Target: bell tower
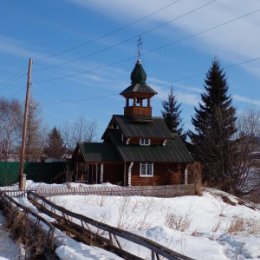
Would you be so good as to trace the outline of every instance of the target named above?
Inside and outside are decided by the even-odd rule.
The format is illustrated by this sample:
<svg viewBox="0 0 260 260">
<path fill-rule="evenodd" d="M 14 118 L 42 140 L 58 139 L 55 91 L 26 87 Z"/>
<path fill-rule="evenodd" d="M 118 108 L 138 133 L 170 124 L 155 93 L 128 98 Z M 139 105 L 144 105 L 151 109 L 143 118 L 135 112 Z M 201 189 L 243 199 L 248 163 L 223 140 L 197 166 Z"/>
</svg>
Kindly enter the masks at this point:
<svg viewBox="0 0 260 260">
<path fill-rule="evenodd" d="M 147 121 L 152 120 L 152 115 L 151 98 L 158 93 L 146 84 L 146 80 L 147 76 L 144 70 L 140 59 L 138 59 L 133 70 L 131 74 L 131 85 L 120 93 L 126 100 L 126 104 L 124 110 L 124 116 L 134 121 Z"/>
</svg>

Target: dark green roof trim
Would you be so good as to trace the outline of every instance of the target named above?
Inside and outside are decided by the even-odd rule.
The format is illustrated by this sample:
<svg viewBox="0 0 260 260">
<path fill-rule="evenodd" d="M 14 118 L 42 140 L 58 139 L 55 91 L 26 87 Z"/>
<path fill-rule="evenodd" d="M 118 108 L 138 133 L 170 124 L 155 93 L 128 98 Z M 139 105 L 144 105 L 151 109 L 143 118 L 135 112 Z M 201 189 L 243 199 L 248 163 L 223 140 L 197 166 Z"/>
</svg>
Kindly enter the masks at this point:
<svg viewBox="0 0 260 260">
<path fill-rule="evenodd" d="M 123 161 L 130 162 L 160 162 L 183 163 L 191 163 L 195 161 L 179 137 L 177 135 L 174 139 L 168 140 L 165 146 L 161 145 L 147 146 L 131 145 L 127 145 L 122 143 L 118 134 L 116 131 L 110 131 L 109 133 L 110 139 L 117 149 Z"/>
<path fill-rule="evenodd" d="M 121 161 L 120 157 L 119 157 L 118 153 L 114 147 L 113 144 L 109 143 L 88 143 L 84 142 L 78 144 L 81 154 L 82 152 L 83 157 L 86 162 L 94 163 L 109 162 L 116 162 Z"/>
<path fill-rule="evenodd" d="M 133 84 L 128 87 L 120 93 L 120 95 L 124 95 L 123 96 L 127 94 L 134 93 L 142 93 L 146 94 L 155 95 L 158 93 L 145 83 L 141 84 L 140 83 L 136 83 L 134 84 Z"/>
</svg>

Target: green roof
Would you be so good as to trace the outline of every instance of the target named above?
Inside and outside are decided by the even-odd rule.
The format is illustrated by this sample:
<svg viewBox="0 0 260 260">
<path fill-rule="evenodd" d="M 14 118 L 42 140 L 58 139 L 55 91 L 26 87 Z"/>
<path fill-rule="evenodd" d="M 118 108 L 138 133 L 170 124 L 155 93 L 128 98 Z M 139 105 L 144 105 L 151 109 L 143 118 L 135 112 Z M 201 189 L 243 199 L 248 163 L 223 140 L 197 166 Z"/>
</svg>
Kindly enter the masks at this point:
<svg viewBox="0 0 260 260">
<path fill-rule="evenodd" d="M 116 162 L 121 161 L 121 160 L 116 150 L 113 145 L 114 144 L 108 143 L 89 143 L 83 142 L 85 143 L 79 143 L 79 148 L 86 162 L 98 163 L 101 162 Z"/>
<path fill-rule="evenodd" d="M 165 123 L 164 119 L 160 117 L 155 117 L 148 121 L 144 122 L 135 122 L 122 115 L 113 115 L 113 116 L 109 125 L 113 122 L 117 123 L 126 138 L 130 137 L 147 138 L 172 139 L 172 135 L 167 126 Z M 104 134 L 102 138 L 105 136 L 107 129 Z"/>
<path fill-rule="evenodd" d="M 133 70 L 131 74 L 131 80 L 133 84 L 138 83 L 145 83 L 147 77 L 146 72 L 145 72 L 141 63 L 140 59 L 138 59 Z"/>
<path fill-rule="evenodd" d="M 132 93 L 143 93 L 153 95 L 157 94 L 157 92 L 151 88 L 151 87 L 146 84 L 146 79 L 147 77 L 140 60 L 137 60 L 136 64 L 131 74 L 131 85 L 121 92 L 120 94 L 124 96 L 124 95 Z"/>
<path fill-rule="evenodd" d="M 143 146 L 137 145 L 127 145 L 122 143 L 119 136 L 117 131 L 113 130 L 109 132 L 110 139 L 117 149 L 123 161 L 132 162 L 163 162 L 186 163 L 191 163 L 195 161 L 178 135 L 172 139 L 167 141 L 166 146 L 160 145 Z"/>
</svg>

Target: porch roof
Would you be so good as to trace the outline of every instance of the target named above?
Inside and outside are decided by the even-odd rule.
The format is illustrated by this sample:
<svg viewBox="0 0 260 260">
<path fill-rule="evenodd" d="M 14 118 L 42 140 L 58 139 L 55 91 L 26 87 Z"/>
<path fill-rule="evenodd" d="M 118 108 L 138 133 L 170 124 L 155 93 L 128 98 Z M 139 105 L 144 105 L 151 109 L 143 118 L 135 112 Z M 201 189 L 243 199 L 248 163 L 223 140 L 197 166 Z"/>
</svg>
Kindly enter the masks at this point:
<svg viewBox="0 0 260 260">
<path fill-rule="evenodd" d="M 91 163 L 113 162 L 117 162 L 121 161 L 121 160 L 117 152 L 112 144 L 108 143 L 88 143 L 84 142 L 78 144 L 81 152 L 85 161 Z"/>
</svg>

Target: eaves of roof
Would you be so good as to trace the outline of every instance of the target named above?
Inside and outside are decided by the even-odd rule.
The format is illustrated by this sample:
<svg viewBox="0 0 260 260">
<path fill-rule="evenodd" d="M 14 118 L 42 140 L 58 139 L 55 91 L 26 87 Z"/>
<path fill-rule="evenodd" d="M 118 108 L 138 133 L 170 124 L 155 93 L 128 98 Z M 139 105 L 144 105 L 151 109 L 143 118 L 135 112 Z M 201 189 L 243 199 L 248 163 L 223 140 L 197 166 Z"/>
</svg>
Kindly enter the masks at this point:
<svg viewBox="0 0 260 260">
<path fill-rule="evenodd" d="M 172 138 L 172 135 L 165 123 L 163 119 L 164 118 L 160 118 L 154 117 L 153 119 L 146 122 L 134 122 L 127 118 L 121 115 L 114 115 L 113 118 L 118 124 L 123 133 L 126 138 L 130 137 L 149 138 L 153 138 L 168 139 Z"/>
<path fill-rule="evenodd" d="M 174 139 L 168 140 L 165 146 L 161 145 L 148 146 L 132 145 L 127 145 L 122 143 L 119 137 L 115 131 L 109 131 L 110 139 L 118 151 L 123 161 L 132 162 L 163 162 L 186 163 L 191 163 L 195 161 L 181 140 L 177 135 Z"/>
<path fill-rule="evenodd" d="M 79 147 L 81 154 L 82 152 L 83 157 L 86 162 L 94 163 L 109 162 L 116 162 L 121 161 L 120 157 L 117 151 L 113 145 L 114 144 L 108 143 L 90 143 L 82 142 L 84 143 L 79 143 Z"/>
</svg>

